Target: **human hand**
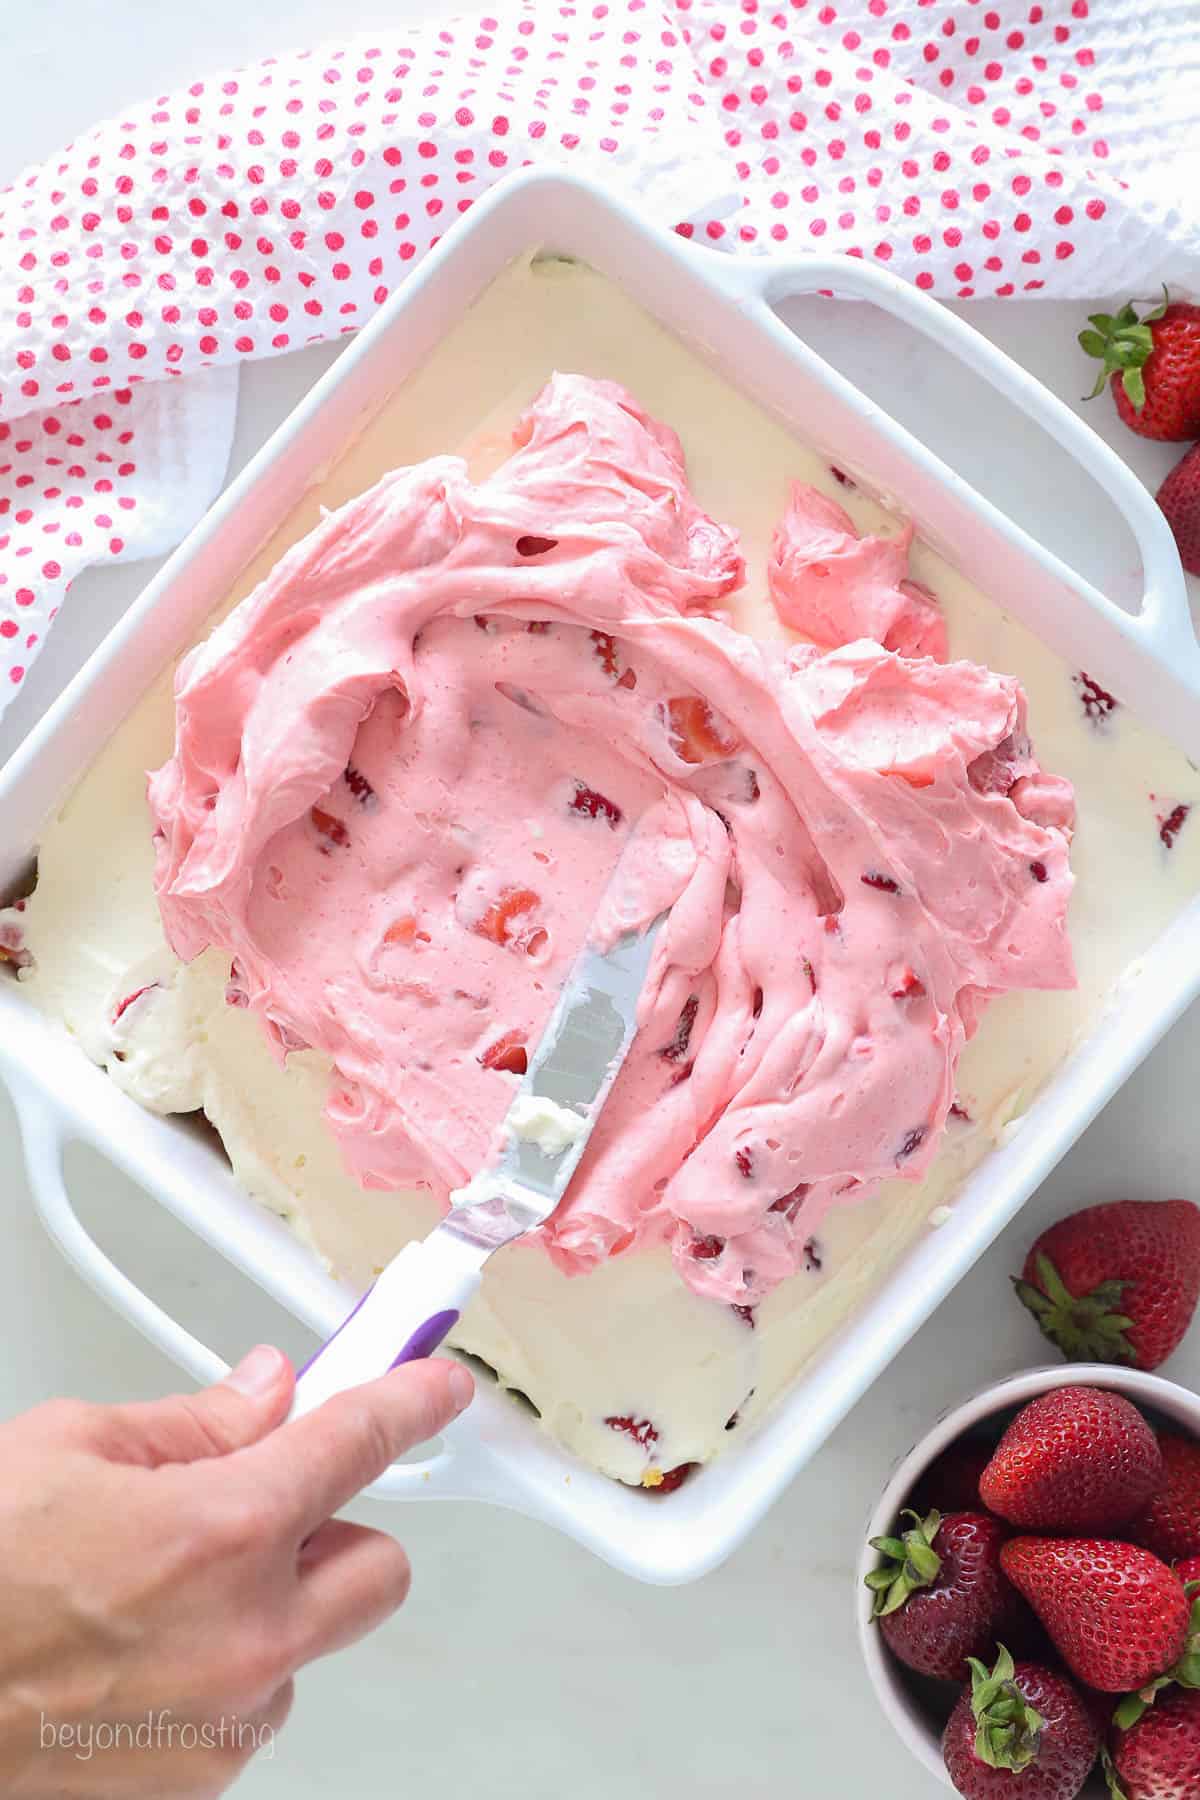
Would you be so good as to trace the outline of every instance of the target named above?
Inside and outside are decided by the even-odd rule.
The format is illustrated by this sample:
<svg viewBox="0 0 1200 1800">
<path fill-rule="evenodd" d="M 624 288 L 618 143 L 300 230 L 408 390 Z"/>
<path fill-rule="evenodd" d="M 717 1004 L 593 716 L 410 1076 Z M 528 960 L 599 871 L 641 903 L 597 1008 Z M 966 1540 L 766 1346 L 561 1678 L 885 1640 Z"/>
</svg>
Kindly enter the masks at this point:
<svg viewBox="0 0 1200 1800">
<path fill-rule="evenodd" d="M 105 1407 L 60 1399 L 0 1425 L 0 1790 L 11 1800 L 208 1800 L 222 1793 L 287 1718 L 296 1669 L 367 1634 L 402 1604 L 411 1582 L 408 1558 L 393 1537 L 331 1516 L 409 1447 L 433 1437 L 470 1402 L 473 1382 L 461 1365 L 445 1360 L 412 1362 L 285 1425 L 295 1379 L 284 1355 L 264 1345 L 250 1354 L 225 1382 L 204 1391 L 144 1404 Z"/>
</svg>

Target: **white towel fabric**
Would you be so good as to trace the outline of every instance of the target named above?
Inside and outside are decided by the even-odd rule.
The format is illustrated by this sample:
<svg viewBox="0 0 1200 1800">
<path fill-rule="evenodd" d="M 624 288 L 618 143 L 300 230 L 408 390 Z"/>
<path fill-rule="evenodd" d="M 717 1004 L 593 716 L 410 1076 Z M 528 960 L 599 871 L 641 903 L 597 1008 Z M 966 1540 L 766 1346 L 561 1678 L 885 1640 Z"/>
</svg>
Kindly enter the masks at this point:
<svg viewBox="0 0 1200 1800">
<path fill-rule="evenodd" d="M 528 162 L 584 168 L 637 197 L 651 215 L 701 244 L 725 251 L 795 255 L 814 247 L 878 259 L 936 296 L 1073 295 L 1200 289 L 1200 13 L 1192 0 L 773 0 L 517 0 L 471 17 L 286 55 L 145 103 L 96 129 L 0 194 L 0 711 L 18 689 L 75 574 L 89 562 L 154 554 L 184 535 L 219 489 L 232 437 L 238 364 L 358 328 L 485 187 Z"/>
</svg>

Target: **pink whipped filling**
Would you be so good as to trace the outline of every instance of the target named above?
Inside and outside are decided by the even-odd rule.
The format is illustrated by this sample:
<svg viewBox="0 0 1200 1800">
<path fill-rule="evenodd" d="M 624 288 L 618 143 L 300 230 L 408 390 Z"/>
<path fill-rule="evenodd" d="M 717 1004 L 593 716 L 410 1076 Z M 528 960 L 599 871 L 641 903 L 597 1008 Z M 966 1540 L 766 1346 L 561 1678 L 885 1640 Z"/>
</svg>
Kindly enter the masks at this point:
<svg viewBox="0 0 1200 1800">
<path fill-rule="evenodd" d="M 566 1198 L 539 1237 L 559 1266 L 576 1273 L 637 1245 L 669 1242 L 682 1278 L 702 1295 L 749 1306 L 794 1269 L 821 1215 L 891 1176 L 922 1176 L 953 1104 L 956 1059 L 989 994 L 1073 983 L 1068 934 L 1070 788 L 1042 775 L 1029 747 L 1018 683 L 973 664 L 906 660 L 867 640 L 830 650 L 760 644 L 705 613 L 743 579 L 735 535 L 707 517 L 689 493 L 679 441 L 612 384 L 558 375 L 519 425 L 512 459 L 477 486 L 454 457 L 396 472 L 322 522 L 179 668 L 176 754 L 150 781 L 160 907 L 170 943 L 185 960 L 214 945 L 231 955 L 230 1001 L 256 1010 L 278 1055 L 314 1045 L 334 1061 L 326 1114 L 350 1169 L 370 1188 L 427 1185 L 443 1197 L 480 1167 L 618 855 L 635 828 L 639 919 L 673 904 L 640 1003 L 638 1037 Z"/>
<path fill-rule="evenodd" d="M 934 599 L 908 576 L 908 558 L 914 532 L 910 523 L 896 537 L 859 536 L 849 515 L 836 503 L 811 486 L 796 481 L 792 488 L 788 508 L 774 535 L 767 573 L 771 595 L 780 619 L 822 647 L 834 647 L 866 637 L 906 657 L 930 656 L 944 662 L 948 653 L 944 620 Z"/>
</svg>

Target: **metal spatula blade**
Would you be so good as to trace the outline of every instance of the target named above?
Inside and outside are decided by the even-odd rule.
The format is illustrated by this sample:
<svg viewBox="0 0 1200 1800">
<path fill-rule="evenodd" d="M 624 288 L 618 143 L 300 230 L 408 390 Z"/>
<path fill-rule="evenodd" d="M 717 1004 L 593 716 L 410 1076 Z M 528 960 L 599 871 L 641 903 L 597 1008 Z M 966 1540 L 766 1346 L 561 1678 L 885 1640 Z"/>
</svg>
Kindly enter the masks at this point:
<svg viewBox="0 0 1200 1800">
<path fill-rule="evenodd" d="M 429 1236 L 399 1251 L 341 1326 L 299 1374 L 291 1417 L 311 1411 L 332 1395 L 372 1379 L 398 1364 L 432 1354 L 455 1324 L 479 1285 L 484 1264 L 493 1251 L 545 1222 L 559 1204 L 578 1165 L 635 1035 L 637 1008 L 664 913 L 643 932 L 629 932 L 604 951 L 585 941 L 498 1132 L 498 1152 L 492 1163 L 452 1197 L 451 1211 Z M 599 910 L 604 912 L 622 872 L 619 865 Z"/>
</svg>

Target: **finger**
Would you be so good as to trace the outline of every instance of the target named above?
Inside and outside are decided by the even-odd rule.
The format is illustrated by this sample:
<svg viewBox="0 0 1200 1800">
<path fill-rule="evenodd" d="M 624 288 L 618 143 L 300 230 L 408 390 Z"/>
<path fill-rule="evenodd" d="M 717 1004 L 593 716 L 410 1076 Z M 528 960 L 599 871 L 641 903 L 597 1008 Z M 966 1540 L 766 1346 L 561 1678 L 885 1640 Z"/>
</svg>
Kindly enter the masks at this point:
<svg viewBox="0 0 1200 1800">
<path fill-rule="evenodd" d="M 402 1452 L 435 1436 L 469 1403 L 475 1389 L 472 1378 L 462 1365 L 442 1358 L 409 1363 L 374 1381 L 332 1397 L 313 1412 L 293 1421 L 238 1456 L 238 1477 L 255 1495 L 267 1497 L 280 1519 L 288 1521 L 300 1538 L 307 1535 L 380 1475 Z"/>
<path fill-rule="evenodd" d="M 347 1646 L 372 1631 L 404 1603 L 412 1580 L 408 1557 L 398 1542 L 387 1534 L 345 1520 L 331 1519 L 319 1529 L 303 1551 L 298 1567 L 298 1666 Z"/>
<path fill-rule="evenodd" d="M 111 1460 L 155 1468 L 168 1463 L 185 1463 L 227 1455 L 259 1441 L 281 1423 L 290 1405 L 295 1380 L 288 1359 L 276 1348 L 264 1344 L 251 1351 L 224 1381 L 194 1394 L 173 1395 L 158 1401 L 105 1408 L 99 1450 Z"/>
</svg>

